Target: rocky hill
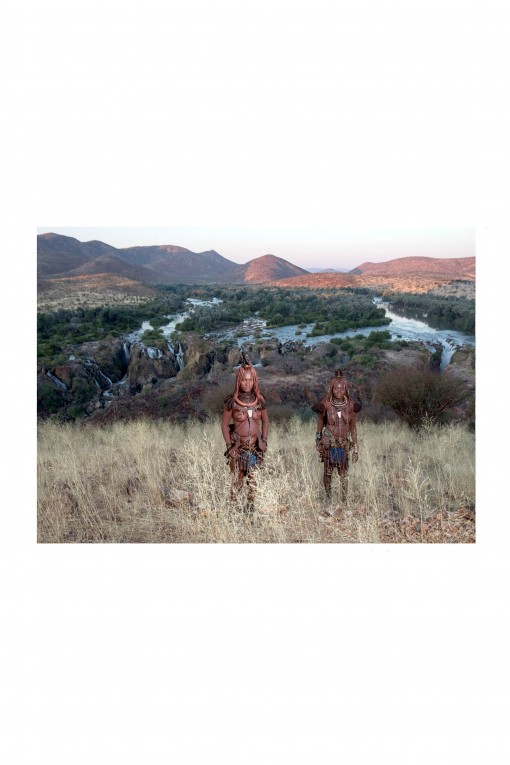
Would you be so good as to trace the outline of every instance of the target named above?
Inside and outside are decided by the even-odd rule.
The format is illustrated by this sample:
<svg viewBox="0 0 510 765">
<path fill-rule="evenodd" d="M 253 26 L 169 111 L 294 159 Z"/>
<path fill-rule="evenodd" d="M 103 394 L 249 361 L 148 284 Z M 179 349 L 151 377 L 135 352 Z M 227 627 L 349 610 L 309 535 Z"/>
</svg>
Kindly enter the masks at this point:
<svg viewBox="0 0 510 765">
<path fill-rule="evenodd" d="M 430 291 L 443 292 L 452 284 L 463 282 L 475 284 L 475 258 L 459 258 L 445 259 L 414 257 L 396 259 L 382 263 L 365 263 L 348 273 L 333 273 L 324 271 L 276 281 L 274 286 L 291 287 L 304 287 L 324 289 L 332 289 L 346 287 L 364 287 L 385 291 L 421 293 Z"/>
<path fill-rule="evenodd" d="M 311 273 L 348 273 L 350 269 L 340 268 L 324 268 L 308 267 L 306 270 Z"/>
<path fill-rule="evenodd" d="M 307 275 L 308 272 L 283 259 L 271 254 L 268 254 L 252 260 L 232 272 L 230 276 L 230 281 L 242 283 L 265 283 L 274 282 L 281 279 L 285 279 Z"/>
<path fill-rule="evenodd" d="M 90 274 L 109 273 L 147 283 L 192 283 L 227 282 L 232 272 L 239 268 L 239 264 L 225 258 L 213 250 L 197 253 L 175 245 L 164 245 L 122 248 L 116 248 L 99 241 L 83 242 L 70 237 L 50 233 L 37 236 L 37 249 L 38 277 L 42 278 L 66 275 L 70 277 Z"/>
<path fill-rule="evenodd" d="M 144 246 L 119 249 L 116 254 L 125 261 L 144 267 L 156 273 L 167 282 L 200 283 L 207 283 L 211 281 L 220 282 L 229 281 L 229 277 L 240 265 L 225 258 L 214 250 L 195 253 L 185 248 L 173 245 L 160 245 L 158 246 Z"/>
<path fill-rule="evenodd" d="M 163 276 L 143 266 L 131 264 L 113 254 L 106 254 L 91 260 L 89 260 L 79 267 L 66 272 L 65 276 L 68 277 L 93 275 L 104 274 L 112 274 L 132 280 L 150 284 L 163 283 L 165 280 Z"/>
<path fill-rule="evenodd" d="M 50 233 L 37 236 L 37 276 L 44 276 L 61 274 L 80 267 L 87 262 L 107 254 L 116 254 L 116 248 L 99 241 L 92 241 L 84 243 L 72 237 L 64 236 Z"/>
<path fill-rule="evenodd" d="M 467 278 L 475 279 L 475 257 L 457 258 L 437 258 L 412 256 L 408 257 L 398 258 L 383 262 L 365 262 L 348 273 L 357 275 L 362 274 L 368 276 L 397 276 L 402 277 L 410 275 L 433 275 L 445 277 L 452 279 Z"/>
</svg>

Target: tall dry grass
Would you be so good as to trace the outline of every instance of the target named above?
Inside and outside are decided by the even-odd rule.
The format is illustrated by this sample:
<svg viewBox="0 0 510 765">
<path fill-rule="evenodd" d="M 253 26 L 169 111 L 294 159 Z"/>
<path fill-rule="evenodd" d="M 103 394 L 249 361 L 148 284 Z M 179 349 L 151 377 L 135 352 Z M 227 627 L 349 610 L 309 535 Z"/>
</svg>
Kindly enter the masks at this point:
<svg viewBox="0 0 510 765">
<path fill-rule="evenodd" d="M 272 426 L 265 465 L 258 475 L 255 511 L 252 515 L 245 512 L 245 495 L 240 495 L 235 503 L 230 502 L 230 475 L 223 456 L 224 448 L 219 423 L 191 423 L 186 426 L 148 420 L 119 423 L 103 428 L 72 424 L 60 425 L 47 421 L 39 426 L 38 471 L 38 538 L 40 542 L 316 543 L 337 542 L 369 543 L 386 542 L 474 542 L 474 435 L 461 427 L 426 427 L 417 433 L 402 425 L 359 423 L 360 459 L 350 470 L 348 507 L 338 506 L 339 480 L 334 474 L 332 502 L 326 502 L 322 486 L 322 469 L 314 445 L 314 423 L 304 424 L 296 417 L 285 426 Z"/>
</svg>

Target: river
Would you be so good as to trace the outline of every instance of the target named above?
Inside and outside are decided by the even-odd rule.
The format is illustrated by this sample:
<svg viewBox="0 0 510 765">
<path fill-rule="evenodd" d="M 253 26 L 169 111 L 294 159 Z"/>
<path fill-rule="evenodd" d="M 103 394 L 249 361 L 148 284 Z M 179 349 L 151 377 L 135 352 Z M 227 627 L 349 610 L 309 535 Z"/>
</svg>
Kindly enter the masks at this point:
<svg viewBox="0 0 510 765">
<path fill-rule="evenodd" d="M 445 368 L 450 362 L 455 351 L 462 347 L 475 347 L 475 337 L 455 330 L 441 330 L 433 328 L 424 321 L 405 317 L 390 310 L 388 304 L 383 302 L 382 298 L 375 297 L 374 302 L 380 310 L 384 311 L 387 318 L 392 319 L 388 326 L 368 327 L 312 337 L 306 337 L 314 327 L 313 322 L 304 326 L 293 325 L 277 328 L 266 329 L 266 322 L 258 317 L 245 320 L 243 325 L 232 330 L 212 335 L 227 339 L 235 339 L 239 345 L 252 342 L 256 339 L 255 332 L 262 332 L 261 337 L 275 337 L 282 342 L 293 340 L 301 340 L 306 347 L 320 343 L 329 341 L 333 338 L 346 338 L 358 335 L 368 336 L 371 332 L 389 330 L 392 340 L 401 339 L 409 341 L 418 341 L 424 343 L 432 352 L 436 350 L 434 345 L 439 343 L 443 348 L 441 363 L 441 369 Z"/>
<path fill-rule="evenodd" d="M 374 302 L 380 310 L 384 311 L 387 318 L 392 319 L 388 326 L 368 327 L 332 334 L 310 337 L 306 336 L 313 329 L 314 323 L 303 326 L 294 325 L 267 329 L 265 320 L 257 316 L 244 320 L 242 324 L 228 330 L 208 333 L 205 337 L 235 341 L 239 346 L 253 342 L 257 339 L 256 335 L 264 338 L 275 337 L 281 342 L 300 340 L 304 345 L 309 346 L 329 341 L 333 338 L 350 337 L 356 335 L 368 336 L 372 331 L 389 330 L 392 340 L 400 339 L 424 343 L 431 351 L 435 351 L 435 345 L 440 344 L 443 349 L 441 361 L 441 369 L 445 368 L 450 362 L 454 352 L 462 347 L 475 347 L 475 337 L 455 330 L 435 329 L 424 321 L 406 317 L 390 310 L 389 304 L 383 302 L 382 298 L 375 297 Z M 194 299 L 187 300 L 191 307 L 188 311 L 175 315 L 168 315 L 169 323 L 160 329 L 167 340 L 170 350 L 174 351 L 171 338 L 177 324 L 185 319 L 192 311 L 194 306 L 210 306 L 222 303 L 220 299 L 214 298 L 209 301 Z M 144 332 L 152 328 L 150 321 L 144 321 L 140 329 L 127 336 L 129 342 L 139 342 Z"/>
</svg>

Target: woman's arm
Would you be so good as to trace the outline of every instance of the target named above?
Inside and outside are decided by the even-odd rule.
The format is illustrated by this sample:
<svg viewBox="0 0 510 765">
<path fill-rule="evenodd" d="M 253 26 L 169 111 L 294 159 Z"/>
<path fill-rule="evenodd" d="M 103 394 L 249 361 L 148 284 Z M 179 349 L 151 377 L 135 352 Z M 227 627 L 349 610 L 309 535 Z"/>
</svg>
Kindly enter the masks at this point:
<svg viewBox="0 0 510 765">
<path fill-rule="evenodd" d="M 261 413 L 262 427 L 262 437 L 266 442 L 268 437 L 269 427 L 269 419 L 267 409 L 262 409 Z"/>
<path fill-rule="evenodd" d="M 351 413 L 350 422 L 350 430 L 351 440 L 353 447 L 353 453 L 352 458 L 355 463 L 358 459 L 358 453 L 357 430 L 357 419 L 356 414 L 353 409 Z"/>
<path fill-rule="evenodd" d="M 231 439 L 229 425 L 232 418 L 231 410 L 227 409 L 224 409 L 221 426 L 223 436 L 226 444 L 229 446 L 231 445 Z"/>
<path fill-rule="evenodd" d="M 316 430 L 316 435 L 315 440 L 317 448 L 320 449 L 320 444 L 322 437 L 322 431 L 324 424 L 324 414 L 319 414 L 317 421 Z"/>
</svg>

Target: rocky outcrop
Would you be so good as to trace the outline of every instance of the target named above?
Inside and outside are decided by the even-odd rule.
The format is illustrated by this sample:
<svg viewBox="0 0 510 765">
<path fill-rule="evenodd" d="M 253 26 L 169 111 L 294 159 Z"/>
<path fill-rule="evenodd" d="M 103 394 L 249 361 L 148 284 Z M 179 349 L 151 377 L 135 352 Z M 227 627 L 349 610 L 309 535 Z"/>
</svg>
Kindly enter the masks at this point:
<svg viewBox="0 0 510 765">
<path fill-rule="evenodd" d="M 39 371 L 39 378 L 44 377 L 51 381 L 57 388 L 64 389 L 70 394 L 78 387 L 85 385 L 91 386 L 94 391 L 100 393 L 110 390 L 126 373 L 129 361 L 129 345 L 121 340 L 117 339 L 109 342 L 105 341 L 90 343 L 85 343 L 80 347 L 79 356 L 70 354 L 67 362 L 59 364 L 52 368 L 41 367 Z"/>
<path fill-rule="evenodd" d="M 289 340 L 279 344 L 278 352 L 282 355 L 292 353 L 296 353 L 300 351 L 304 350 L 304 343 L 299 340 Z"/>
<path fill-rule="evenodd" d="M 131 346 L 129 365 L 127 371 L 127 376 L 130 393 L 135 394 L 140 392 L 148 385 L 154 386 L 159 380 L 164 380 L 175 377 L 179 371 L 178 361 L 176 355 L 169 350 L 165 350 L 153 348 L 147 348 L 140 343 L 135 343 Z"/>
<path fill-rule="evenodd" d="M 179 377 L 183 379 L 198 378 L 203 378 L 207 376 L 213 368 L 220 365 L 226 369 L 236 365 L 240 360 L 240 352 L 238 347 L 233 343 L 217 346 L 211 341 L 207 341 L 196 335 L 192 335 L 188 337 L 187 342 L 183 343 L 186 364 Z"/>
<path fill-rule="evenodd" d="M 130 349 L 130 343 L 121 338 L 117 338 L 112 340 L 106 341 L 92 342 L 84 343 L 81 348 L 81 353 L 96 362 L 103 372 L 115 382 L 121 379 L 126 374 L 131 354 Z"/>
</svg>

